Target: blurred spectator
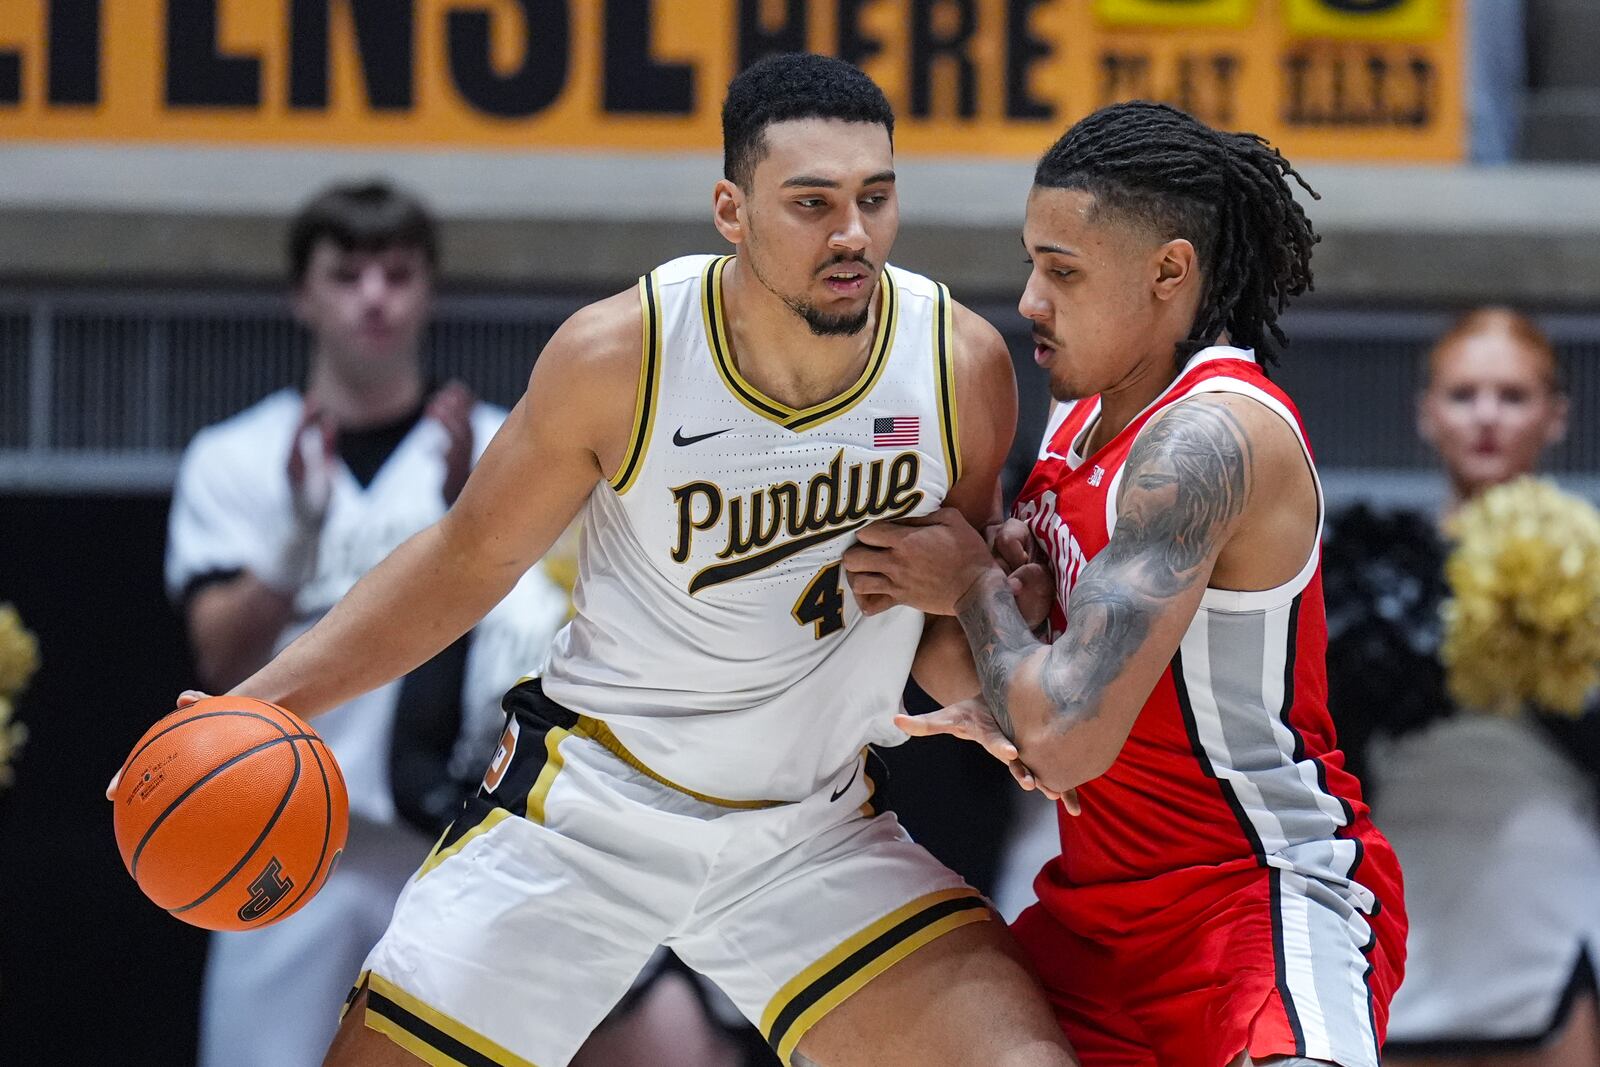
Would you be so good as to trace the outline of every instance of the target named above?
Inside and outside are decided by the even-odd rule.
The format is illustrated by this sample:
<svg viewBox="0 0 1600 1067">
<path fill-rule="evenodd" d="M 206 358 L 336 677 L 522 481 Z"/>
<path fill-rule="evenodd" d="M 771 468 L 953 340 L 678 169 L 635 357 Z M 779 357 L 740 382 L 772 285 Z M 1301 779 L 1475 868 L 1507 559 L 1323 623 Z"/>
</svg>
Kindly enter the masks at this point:
<svg viewBox="0 0 1600 1067">
<path fill-rule="evenodd" d="M 332 187 L 308 204 L 291 225 L 289 251 L 294 312 L 313 338 L 310 365 L 304 387 L 284 389 L 197 435 L 184 455 L 171 511 L 166 567 L 168 591 L 183 611 L 203 687 L 221 693 L 245 678 L 317 620 L 366 572 L 402 541 L 443 515 L 504 416 L 456 382 L 437 389 L 425 379 L 418 350 L 431 305 L 437 246 L 433 224 L 421 203 L 381 182 Z M 477 631 L 407 678 L 361 697 L 316 721 L 342 767 L 351 798 L 347 849 L 325 888 L 299 913 L 265 930 L 212 935 L 202 994 L 200 1062 L 206 1067 L 278 1067 L 319 1063 L 338 1023 L 338 1010 L 368 951 L 386 927 L 395 897 L 480 775 L 499 729 L 498 694 L 541 661 L 545 645 L 565 617 L 565 592 L 534 570 Z"/>
<path fill-rule="evenodd" d="M 1392 1005 L 1386 1062 L 1458 1067 L 1600 1064 L 1600 1027 L 1596 1024 L 1595 979 L 1600 956 L 1600 834 L 1596 788 L 1600 773 L 1600 715 L 1593 707 L 1577 722 L 1533 712 L 1504 718 L 1453 708 L 1440 658 L 1449 517 L 1484 491 L 1532 471 L 1544 451 L 1564 437 L 1567 404 L 1551 344 L 1529 320 L 1505 309 L 1482 309 L 1465 317 L 1437 343 L 1429 358 L 1427 384 L 1419 404 L 1419 432 L 1441 457 L 1450 500 L 1445 515 L 1379 514 L 1359 505 L 1329 523 L 1324 560 L 1329 628 L 1330 699 L 1342 746 L 1368 786 L 1375 817 L 1402 859 L 1411 926 L 1406 979 Z"/>
</svg>

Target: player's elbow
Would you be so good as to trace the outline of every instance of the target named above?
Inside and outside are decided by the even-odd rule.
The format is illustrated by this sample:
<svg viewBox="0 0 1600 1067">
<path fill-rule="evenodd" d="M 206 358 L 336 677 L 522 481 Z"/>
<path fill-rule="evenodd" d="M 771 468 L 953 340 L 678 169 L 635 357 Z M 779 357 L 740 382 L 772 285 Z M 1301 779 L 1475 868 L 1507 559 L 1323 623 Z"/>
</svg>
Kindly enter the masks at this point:
<svg viewBox="0 0 1600 1067">
<path fill-rule="evenodd" d="M 1086 716 L 1064 716 L 1043 725 L 1031 735 L 1017 738 L 1019 757 L 1041 783 L 1055 792 L 1064 792 L 1094 780 L 1109 771 L 1120 752 L 1121 740 L 1105 736 L 1103 731 L 1094 729 L 1094 719 Z"/>
<path fill-rule="evenodd" d="M 1096 779 L 1107 772 L 1115 761 L 1115 757 L 1105 758 L 1096 753 L 1059 751 L 1064 746 L 1057 746 L 1057 750 L 1045 755 L 1030 757 L 1025 751 L 1022 756 L 1023 762 L 1034 774 L 1038 781 L 1051 791 L 1062 793 Z"/>
</svg>

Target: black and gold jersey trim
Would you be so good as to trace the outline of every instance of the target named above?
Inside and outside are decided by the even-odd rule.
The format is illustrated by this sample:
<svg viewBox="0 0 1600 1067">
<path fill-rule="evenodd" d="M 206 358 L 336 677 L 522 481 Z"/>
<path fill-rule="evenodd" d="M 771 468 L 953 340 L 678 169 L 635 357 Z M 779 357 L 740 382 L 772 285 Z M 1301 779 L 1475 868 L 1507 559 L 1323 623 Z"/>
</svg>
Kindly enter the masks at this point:
<svg viewBox="0 0 1600 1067">
<path fill-rule="evenodd" d="M 958 928 L 993 917 L 985 901 L 974 890 L 964 887 L 932 893 L 913 901 L 863 929 L 786 983 L 767 1005 L 759 1026 L 781 1061 L 787 1063 L 806 1032 L 832 1010 L 876 976 L 927 943 Z"/>
<path fill-rule="evenodd" d="M 368 991 L 363 1025 L 386 1035 L 390 1040 L 433 1067 L 536 1067 L 532 1062 L 512 1053 L 441 1012 L 422 1002 L 376 974 L 368 973 L 362 977 Z"/>
<path fill-rule="evenodd" d="M 660 775 L 635 756 L 604 722 L 552 701 L 544 692 L 540 678 L 524 677 L 503 697 L 502 707 L 520 720 L 521 731 L 508 766 L 492 794 L 482 790 L 468 801 L 462 817 L 452 827 L 423 866 L 424 873 L 461 848 L 466 840 L 512 814 L 543 824 L 546 818 L 545 803 L 555 778 L 564 767 L 565 757 L 559 746 L 565 738 L 576 736 L 600 745 L 630 767 L 658 783 L 701 802 L 732 809 L 763 809 L 781 806 L 788 802 L 763 799 L 731 799 L 700 793 Z M 457 825 L 470 827 L 462 832 Z"/>
<path fill-rule="evenodd" d="M 941 444 L 951 485 L 955 484 L 960 476 L 960 456 L 955 385 L 953 321 L 953 305 L 947 285 L 939 284 L 937 288 L 937 305 L 934 320 L 934 346 Z"/>
<path fill-rule="evenodd" d="M 653 272 L 642 277 L 639 284 L 643 333 L 641 361 L 635 411 L 628 450 L 609 484 L 620 496 L 634 484 L 641 469 L 652 432 L 659 398 L 662 360 L 662 311 L 655 277 Z"/>
<path fill-rule="evenodd" d="M 891 270 L 885 266 L 879 281 L 879 310 L 877 327 L 869 357 L 861 375 L 853 385 L 836 397 L 804 409 L 795 409 L 765 395 L 741 375 L 734 361 L 723 307 L 722 280 L 724 270 L 734 257 L 718 257 L 707 265 L 702 277 L 702 306 L 706 335 L 718 373 L 731 393 L 753 412 L 796 432 L 815 427 L 852 409 L 875 387 L 886 367 L 897 329 L 899 300 L 898 285 Z"/>
</svg>

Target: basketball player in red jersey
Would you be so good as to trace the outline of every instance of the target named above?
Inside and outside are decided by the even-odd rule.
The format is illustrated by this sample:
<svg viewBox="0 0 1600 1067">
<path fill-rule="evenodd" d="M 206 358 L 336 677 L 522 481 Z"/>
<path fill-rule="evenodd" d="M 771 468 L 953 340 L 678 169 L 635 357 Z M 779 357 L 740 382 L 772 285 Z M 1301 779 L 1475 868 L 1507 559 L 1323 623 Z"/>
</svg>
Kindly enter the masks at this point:
<svg viewBox="0 0 1600 1067">
<path fill-rule="evenodd" d="M 1038 877 L 1039 902 L 1016 925 L 1085 1067 L 1206 1067 L 1298 1063 L 1377 1067 L 1390 998 L 1401 980 L 1406 929 L 1399 867 L 1339 753 L 1326 706 L 1324 607 L 1318 562 L 1322 496 L 1298 411 L 1262 368 L 1285 339 L 1275 320 L 1283 305 L 1310 286 L 1311 227 L 1288 189 L 1295 170 L 1257 136 L 1218 133 L 1170 107 L 1136 102 L 1100 110 L 1070 129 L 1039 162 L 1023 233 L 1032 272 L 1021 301 L 1056 403 L 1039 457 L 1008 522 L 991 537 L 1010 579 L 978 534 L 945 512 L 921 526 L 884 524 L 866 529 L 845 559 L 858 598 L 959 617 L 985 696 L 901 724 L 911 734 L 950 733 L 982 742 L 1027 784 L 1060 795 L 1074 789 L 1082 814 L 1061 819 L 1062 852 Z M 1045 566 L 1054 574 L 1054 603 L 1034 593 Z"/>
</svg>

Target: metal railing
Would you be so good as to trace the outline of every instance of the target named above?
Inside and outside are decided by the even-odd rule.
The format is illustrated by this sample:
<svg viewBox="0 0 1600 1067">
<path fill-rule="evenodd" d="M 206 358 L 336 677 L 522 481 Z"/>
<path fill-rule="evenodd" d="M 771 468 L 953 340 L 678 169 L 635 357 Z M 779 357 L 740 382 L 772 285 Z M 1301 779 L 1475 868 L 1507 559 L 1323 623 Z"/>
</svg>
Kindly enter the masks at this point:
<svg viewBox="0 0 1600 1067">
<path fill-rule="evenodd" d="M 158 291 L 112 292 L 37 290 L 0 297 L 0 490 L 163 492 L 169 489 L 181 449 L 194 432 L 303 377 L 309 346 L 281 295 Z M 1449 323 L 1441 312 L 1300 311 L 1286 323 L 1296 343 L 1276 375 L 1300 405 L 1331 488 L 1342 495 L 1406 496 L 1423 483 L 1434 485 L 1429 454 L 1414 432 L 1415 401 L 1426 347 Z M 578 296 L 452 295 L 441 297 L 423 349 L 430 372 L 440 379 L 460 377 L 491 402 L 509 406 L 520 396 L 536 355 L 563 319 L 583 302 Z M 1543 318 L 1561 354 L 1574 406 L 1568 438 L 1550 457 L 1549 469 L 1584 482 L 1600 472 L 1600 315 L 1562 314 Z M 1012 308 L 981 308 L 1012 340 L 1024 395 L 1023 437 L 1036 441 L 1043 395 L 1024 325 Z"/>
</svg>

